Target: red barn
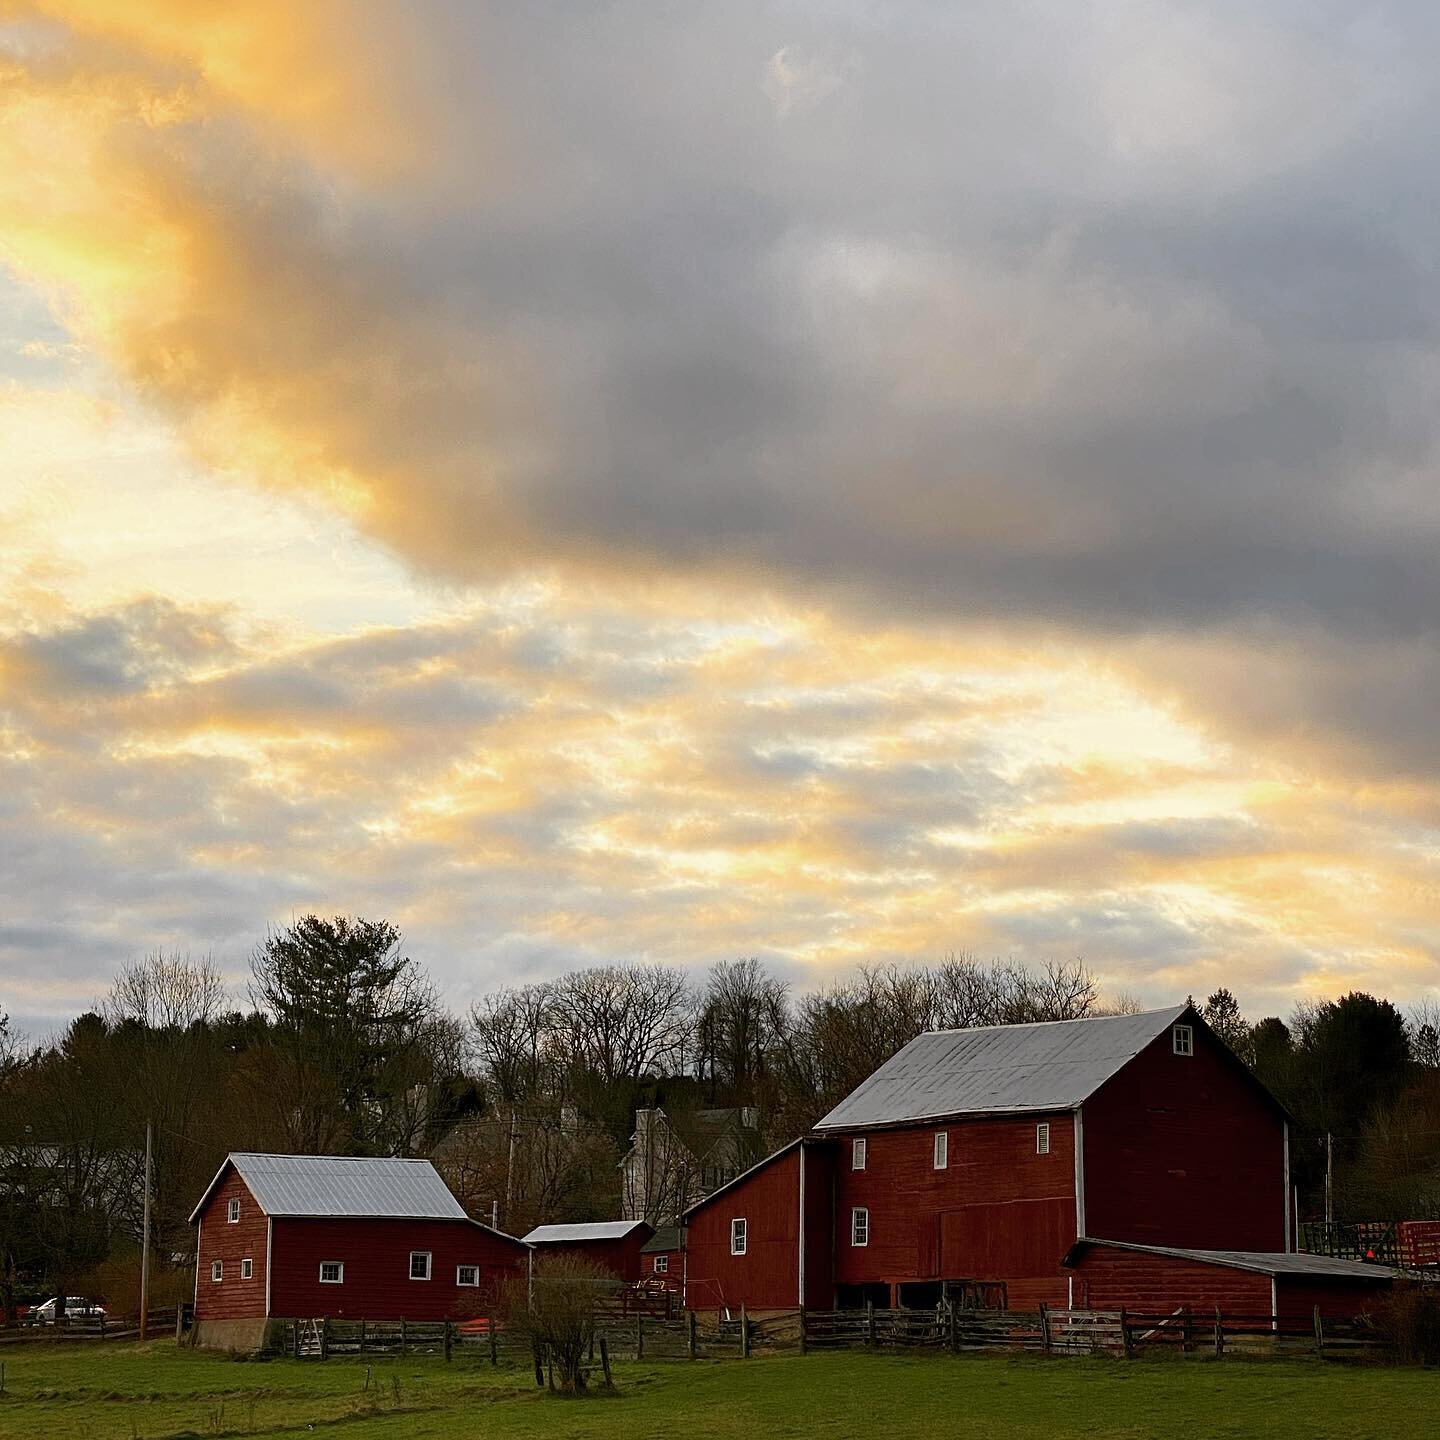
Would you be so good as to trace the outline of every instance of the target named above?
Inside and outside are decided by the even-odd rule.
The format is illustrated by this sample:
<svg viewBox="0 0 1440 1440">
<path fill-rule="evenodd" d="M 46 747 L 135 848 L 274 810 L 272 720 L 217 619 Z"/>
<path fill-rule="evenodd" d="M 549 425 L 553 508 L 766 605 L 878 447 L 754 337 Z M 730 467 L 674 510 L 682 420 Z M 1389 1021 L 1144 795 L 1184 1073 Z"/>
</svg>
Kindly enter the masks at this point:
<svg viewBox="0 0 1440 1440">
<path fill-rule="evenodd" d="M 1014 1309 L 1068 1301 L 1070 1280 L 1061 1260 L 1081 1236 L 1189 1247 L 1285 1252 L 1291 1248 L 1288 1122 L 1280 1106 L 1189 1006 L 1138 1015 L 929 1033 L 913 1040 L 825 1117 L 804 1144 L 793 1143 L 686 1212 L 690 1306 L 809 1306 L 930 1304 L 956 1284 L 1001 1286 Z"/>
<path fill-rule="evenodd" d="M 1287 1322 L 1309 1324 L 1317 1306 L 1323 1318 L 1348 1319 L 1371 1310 L 1392 1286 L 1395 1272 L 1388 1267 L 1313 1254 L 1222 1251 L 1136 1245 L 1081 1239 L 1064 1258 L 1073 1273 L 1075 1305 L 1079 1308 L 1108 1309 L 1128 1308 L 1140 1313 L 1168 1312 L 1185 1305 L 1205 1314 L 1216 1309 L 1239 1315 L 1274 1315 Z"/>
<path fill-rule="evenodd" d="M 684 1270 L 684 1255 L 681 1232 L 679 1226 L 662 1226 L 657 1229 L 652 1237 L 641 1247 L 642 1283 L 679 1293 L 683 1290 Z"/>
<path fill-rule="evenodd" d="M 469 1218 L 428 1160 L 330 1157 L 235 1153 L 226 1158 L 190 1218 L 198 1226 L 195 1310 L 197 1344 L 241 1348 L 263 1344 L 272 1320 L 323 1317 L 384 1320 L 449 1318 L 491 1298 L 502 1281 L 525 1273 L 529 1251 L 523 1242 Z"/>
<path fill-rule="evenodd" d="M 640 1220 L 540 1225 L 524 1236 L 524 1243 L 532 1247 L 537 1258 L 562 1255 L 580 1259 L 609 1271 L 628 1284 L 637 1283 L 644 1272 L 641 1252 L 643 1247 L 655 1234 L 654 1227 Z"/>
</svg>

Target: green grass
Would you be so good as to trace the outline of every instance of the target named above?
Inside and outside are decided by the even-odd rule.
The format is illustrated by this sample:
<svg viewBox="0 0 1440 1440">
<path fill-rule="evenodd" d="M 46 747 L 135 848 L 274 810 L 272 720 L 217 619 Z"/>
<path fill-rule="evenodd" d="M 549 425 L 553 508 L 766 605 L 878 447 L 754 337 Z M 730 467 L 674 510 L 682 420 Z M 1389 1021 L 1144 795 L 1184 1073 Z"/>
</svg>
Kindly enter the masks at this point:
<svg viewBox="0 0 1440 1440">
<path fill-rule="evenodd" d="M 1260 1436 L 1301 1440 L 1433 1437 L 1440 1412 L 1440 1373 L 1366 1366 L 1261 1360 L 1140 1360 L 868 1355 L 849 1353 L 708 1362 L 617 1363 L 618 1397 L 571 1402 L 537 1394 L 524 1369 L 490 1366 L 468 1352 L 448 1366 L 437 1357 L 241 1362 L 156 1343 L 81 1347 L 19 1346 L 0 1348 L 8 1392 L 0 1398 L 0 1436 L 32 1440 L 155 1440 L 176 1436 L 333 1435 L 334 1440 L 433 1437 L 734 1437 L 755 1440 L 792 1436 L 964 1437 L 1013 1440 L 1017 1437 L 1177 1437 L 1181 1440 Z"/>
</svg>

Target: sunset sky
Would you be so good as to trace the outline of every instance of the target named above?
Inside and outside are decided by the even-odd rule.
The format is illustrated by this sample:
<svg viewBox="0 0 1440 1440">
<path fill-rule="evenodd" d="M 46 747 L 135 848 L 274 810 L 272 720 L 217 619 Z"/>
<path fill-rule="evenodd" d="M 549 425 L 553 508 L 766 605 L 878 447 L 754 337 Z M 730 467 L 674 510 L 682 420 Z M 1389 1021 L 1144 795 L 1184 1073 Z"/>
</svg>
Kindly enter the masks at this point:
<svg viewBox="0 0 1440 1440">
<path fill-rule="evenodd" d="M 1440 64 L 1440 6 L 1295 0 L 493 4 L 304 0 L 0 0 L 0 1009 L 37 1038 L 102 994 L 117 966 L 160 945 L 213 956 L 238 982 L 264 929 L 310 910 L 393 918 L 457 1007 L 488 987 L 615 959 L 707 964 L 756 953 L 805 987 L 863 961 L 1084 956 L 1107 990 L 1162 1004 L 1229 984 L 1252 1017 L 1359 986 L 1408 1002 L 1440 996 Z"/>
</svg>

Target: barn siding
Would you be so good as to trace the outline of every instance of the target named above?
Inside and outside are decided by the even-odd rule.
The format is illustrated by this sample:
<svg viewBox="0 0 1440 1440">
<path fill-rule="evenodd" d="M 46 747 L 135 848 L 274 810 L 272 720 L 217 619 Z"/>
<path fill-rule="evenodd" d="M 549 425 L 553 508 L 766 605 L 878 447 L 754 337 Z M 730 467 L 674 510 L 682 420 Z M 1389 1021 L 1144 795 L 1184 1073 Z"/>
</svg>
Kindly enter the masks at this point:
<svg viewBox="0 0 1440 1440">
<path fill-rule="evenodd" d="M 1317 1305 L 1323 1318 L 1345 1319 L 1372 1312 L 1381 1304 L 1392 1287 L 1388 1277 L 1377 1277 L 1373 1281 L 1280 1276 L 1277 1283 L 1277 1300 L 1282 1319 L 1298 1322 L 1310 1320 Z"/>
<path fill-rule="evenodd" d="M 309 1317 L 434 1320 L 454 1317 L 458 1306 L 478 1306 L 489 1301 L 503 1281 L 526 1274 L 526 1248 L 465 1220 L 409 1219 L 317 1219 L 280 1217 L 274 1221 L 271 1314 L 280 1318 Z M 411 1250 L 432 1251 L 432 1279 L 414 1282 L 407 1277 Z M 321 1284 L 318 1267 L 324 1259 L 344 1262 L 343 1284 Z M 480 1287 L 458 1287 L 455 1267 L 472 1263 L 481 1267 Z"/>
<path fill-rule="evenodd" d="M 936 1279 L 1005 1280 L 1013 1308 L 1065 1300 L 1066 1281 L 1059 1261 L 1076 1238 L 1074 1132 L 1069 1114 L 1016 1117 L 972 1118 L 867 1133 L 867 1166 L 863 1172 L 851 1169 L 851 1134 L 839 1138 L 836 1160 L 835 1280 L 842 1285 Z M 851 1245 L 850 1211 L 857 1206 L 870 1210 L 870 1239 L 865 1248 Z M 948 1133 L 948 1167 L 936 1171 L 933 1162 L 934 1134 L 940 1129 Z M 1037 1154 L 1036 1127 L 1041 1121 L 1050 1123 L 1050 1153 Z"/>
<path fill-rule="evenodd" d="M 1187 1057 L 1173 1054 L 1169 1028 L 1084 1103 L 1083 1144 L 1086 1234 L 1099 1238 L 1194 1248 L 1281 1251 L 1285 1249 L 1284 1121 L 1280 1112 L 1202 1026 L 1194 1026 L 1195 1054 Z"/>
<path fill-rule="evenodd" d="M 832 1143 L 808 1143 L 804 1144 L 806 1245 L 805 1250 L 805 1306 L 816 1309 L 830 1309 L 835 1302 L 834 1255 L 835 1180 L 837 1148 Z"/>
<path fill-rule="evenodd" d="M 196 1319 L 208 1321 L 264 1317 L 268 1219 L 232 1165 L 212 1195 L 201 1216 L 197 1256 Z M 228 1201 L 237 1197 L 241 1203 L 240 1220 L 232 1224 L 227 1219 Z M 247 1258 L 253 1261 L 253 1278 L 247 1281 L 240 1278 L 240 1261 Z M 216 1259 L 223 1261 L 223 1279 L 218 1283 L 211 1280 L 211 1264 Z"/>
<path fill-rule="evenodd" d="M 687 1222 L 687 1307 L 702 1310 L 725 1308 L 778 1309 L 796 1306 L 798 1292 L 799 1146 L 781 1154 L 691 1212 Z M 742 1257 L 730 1255 L 730 1221 L 737 1216 L 747 1220 L 747 1251 Z M 807 1154 L 807 1199 L 814 1155 Z"/>
</svg>

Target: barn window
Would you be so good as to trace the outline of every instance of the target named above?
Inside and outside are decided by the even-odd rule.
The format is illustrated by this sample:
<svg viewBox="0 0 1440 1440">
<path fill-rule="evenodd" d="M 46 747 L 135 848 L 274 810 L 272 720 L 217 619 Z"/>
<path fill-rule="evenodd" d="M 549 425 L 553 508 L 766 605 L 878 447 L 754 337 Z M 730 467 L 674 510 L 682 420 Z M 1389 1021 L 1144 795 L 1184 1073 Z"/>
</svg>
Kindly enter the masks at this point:
<svg viewBox="0 0 1440 1440">
<path fill-rule="evenodd" d="M 220 1260 L 213 1260 L 211 1267 L 211 1279 L 213 1283 L 220 1283 L 223 1279 L 223 1262 Z"/>
<path fill-rule="evenodd" d="M 319 1279 L 321 1283 L 334 1284 L 343 1283 L 344 1264 L 340 1261 L 322 1261 L 319 1266 Z"/>
<path fill-rule="evenodd" d="M 943 1131 L 934 1133 L 933 1142 L 933 1169 L 942 1170 L 948 1168 L 948 1132 Z"/>
<path fill-rule="evenodd" d="M 232 1198 L 228 1201 L 227 1214 L 227 1219 L 228 1223 L 237 1223 L 240 1218 L 240 1200 L 237 1198 Z"/>
<path fill-rule="evenodd" d="M 864 1171 L 867 1166 L 867 1139 L 863 1137 L 857 1137 L 852 1140 L 852 1171 Z"/>
<path fill-rule="evenodd" d="M 1050 1153 L 1050 1126 L 1048 1122 L 1041 1122 L 1036 1125 L 1036 1153 L 1042 1155 Z"/>
<path fill-rule="evenodd" d="M 253 1259 L 249 1258 L 241 1259 L 240 1266 L 240 1278 L 243 1280 L 248 1280 L 253 1278 Z"/>
<path fill-rule="evenodd" d="M 732 1218 L 731 1225 L 731 1254 L 737 1256 L 745 1254 L 747 1250 L 748 1228 L 746 1218 Z"/>
<path fill-rule="evenodd" d="M 653 1265 L 653 1271 L 657 1274 L 668 1274 L 668 1255 L 655 1255 Z"/>
<path fill-rule="evenodd" d="M 867 1208 L 857 1207 L 852 1209 L 851 1224 L 851 1241 L 853 1247 L 864 1247 L 868 1245 L 869 1226 L 869 1212 Z"/>
<path fill-rule="evenodd" d="M 478 1286 L 478 1265 L 458 1265 L 456 1279 L 457 1286 L 468 1287 Z"/>
<path fill-rule="evenodd" d="M 1193 1028 L 1188 1025 L 1174 1025 L 1172 1033 L 1173 1051 L 1176 1055 L 1189 1056 L 1193 1055 Z"/>
<path fill-rule="evenodd" d="M 411 1252 L 409 1259 L 409 1277 L 413 1280 L 423 1280 L 428 1281 L 431 1277 L 431 1264 L 432 1256 L 431 1252 Z"/>
</svg>

